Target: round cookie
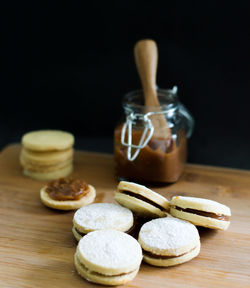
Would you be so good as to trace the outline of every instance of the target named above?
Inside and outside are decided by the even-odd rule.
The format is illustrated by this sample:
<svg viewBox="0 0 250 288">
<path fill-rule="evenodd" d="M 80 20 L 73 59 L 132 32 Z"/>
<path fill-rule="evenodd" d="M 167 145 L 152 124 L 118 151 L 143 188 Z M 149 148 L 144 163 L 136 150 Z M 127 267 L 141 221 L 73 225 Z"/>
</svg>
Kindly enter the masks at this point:
<svg viewBox="0 0 250 288">
<path fill-rule="evenodd" d="M 117 230 L 119 231 L 126 232 L 131 229 L 134 223 L 133 214 L 130 210 L 126 208 L 116 204 L 110 203 L 95 203 L 79 209 L 75 212 L 73 219 L 73 227 L 72 231 L 75 237 L 78 241 L 86 234 L 92 231 L 98 230 L 109 229 Z"/>
<path fill-rule="evenodd" d="M 30 150 L 23 147 L 20 154 L 20 160 L 25 162 L 36 166 L 40 166 L 55 165 L 73 158 L 73 148 L 65 149 L 67 150 L 55 151 L 42 151 L 42 152 Z"/>
<path fill-rule="evenodd" d="M 95 198 L 96 194 L 96 190 L 95 189 L 92 185 L 88 185 L 89 189 L 89 192 L 84 196 L 78 200 L 73 200 L 61 201 L 55 200 L 50 197 L 46 191 L 46 186 L 41 189 L 40 192 L 40 198 L 43 204 L 51 208 L 61 210 L 74 210 L 89 204 L 93 202 Z"/>
<path fill-rule="evenodd" d="M 194 197 L 174 196 L 169 204 L 171 204 L 170 213 L 175 217 L 186 220 L 194 224 L 194 225 L 201 226 L 213 229 L 225 230 L 229 227 L 230 223 L 229 218 L 230 220 L 231 213 L 230 208 L 218 202 L 212 200 Z"/>
<path fill-rule="evenodd" d="M 144 224 L 139 232 L 139 236 L 138 240 L 143 250 L 143 260 L 151 265 L 165 267 L 177 265 L 188 261 L 192 259 L 198 255 L 200 250 L 200 240 L 198 231 L 196 227 L 192 224 L 188 222 L 175 218 L 171 217 L 165 218 L 160 218 L 152 220 Z"/>
<path fill-rule="evenodd" d="M 73 169 L 73 165 L 71 164 L 69 165 L 57 170 L 48 172 L 39 172 L 23 169 L 23 173 L 24 175 L 34 179 L 44 181 L 51 180 L 59 178 L 63 178 L 66 177 L 72 173 Z"/>
<path fill-rule="evenodd" d="M 74 261 L 77 272 L 88 281 L 106 285 L 120 285 L 132 280 L 136 275 L 140 266 L 142 258 L 142 251 L 138 242 L 131 236 L 123 232 L 112 230 L 100 230 L 89 233 L 79 241 L 76 252 Z"/>
<path fill-rule="evenodd" d="M 128 208 L 141 217 L 150 218 L 165 217 L 166 213 L 169 209 L 169 202 L 166 198 L 161 195 L 142 185 L 137 184 L 132 182 L 121 181 L 118 185 L 118 191 L 115 195 L 115 200 L 120 204 Z"/>
<path fill-rule="evenodd" d="M 22 143 L 24 147 L 31 150 L 40 151 L 62 150 L 64 150 L 70 148 L 74 143 L 74 137 L 71 133 L 63 131 L 57 130 L 37 130 L 39 131 L 34 131 L 26 133 L 22 138 Z"/>
<path fill-rule="evenodd" d="M 38 172 L 45 173 L 54 171 L 59 170 L 67 166 L 69 166 L 72 162 L 72 158 L 67 159 L 66 161 L 62 161 L 56 164 L 50 165 L 39 164 L 39 165 L 31 163 L 29 163 L 26 159 L 21 156 L 20 157 L 20 162 L 23 168 L 23 169 L 34 172 Z"/>
</svg>

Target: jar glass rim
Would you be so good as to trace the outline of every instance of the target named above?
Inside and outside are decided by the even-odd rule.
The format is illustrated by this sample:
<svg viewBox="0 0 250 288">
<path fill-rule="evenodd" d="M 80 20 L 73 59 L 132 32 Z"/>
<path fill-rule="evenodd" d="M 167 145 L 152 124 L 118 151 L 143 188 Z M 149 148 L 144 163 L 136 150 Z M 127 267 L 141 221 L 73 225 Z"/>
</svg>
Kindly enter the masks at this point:
<svg viewBox="0 0 250 288">
<path fill-rule="evenodd" d="M 158 89 L 157 87 L 156 91 L 157 91 L 159 101 L 161 105 L 159 106 L 151 106 L 147 107 L 147 110 L 151 110 L 153 111 L 160 110 L 163 112 L 167 112 L 170 110 L 177 109 L 179 101 L 178 98 L 178 94 L 172 89 Z M 125 94 L 122 101 L 122 105 L 124 109 L 132 109 L 130 110 L 138 109 L 142 110 L 146 107 L 143 102 L 144 102 L 143 92 L 142 88 L 137 90 L 131 91 Z"/>
</svg>

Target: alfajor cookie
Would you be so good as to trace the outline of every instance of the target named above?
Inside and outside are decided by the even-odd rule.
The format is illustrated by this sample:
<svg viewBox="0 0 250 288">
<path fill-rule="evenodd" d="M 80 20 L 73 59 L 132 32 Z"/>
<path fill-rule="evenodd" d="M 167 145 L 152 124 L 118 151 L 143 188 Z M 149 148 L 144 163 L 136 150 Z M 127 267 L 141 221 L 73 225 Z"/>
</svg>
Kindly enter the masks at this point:
<svg viewBox="0 0 250 288">
<path fill-rule="evenodd" d="M 75 266 L 77 271 L 82 277 L 91 282 L 106 285 L 120 285 L 132 280 L 136 275 L 140 266 L 142 258 L 142 251 L 138 242 L 131 236 L 123 232 L 112 230 L 100 230 L 89 233 L 79 241 L 74 259 Z"/>
<path fill-rule="evenodd" d="M 170 213 L 175 217 L 186 220 L 194 224 L 194 225 L 201 226 L 209 228 L 214 229 L 226 230 L 230 224 L 230 220 L 231 212 L 230 208 L 222 204 L 215 201 L 201 198 L 191 197 L 178 196 L 174 196 L 169 204 L 171 204 Z"/>
<path fill-rule="evenodd" d="M 115 200 L 120 204 L 128 208 L 141 217 L 150 218 L 164 217 L 168 214 L 165 213 L 169 210 L 169 202 L 166 198 L 161 195 L 142 185 L 137 184 L 132 182 L 121 181 L 118 185 L 118 191 L 115 195 Z"/>
<path fill-rule="evenodd" d="M 189 261 L 198 255 L 200 251 L 200 240 L 197 228 L 191 223 L 172 217 L 165 217 L 152 220 L 144 224 L 140 230 L 138 239 L 143 251 L 143 260 L 151 265 L 165 267 L 177 265 Z"/>
<path fill-rule="evenodd" d="M 78 241 L 84 236 L 88 233 L 97 230 L 111 229 L 116 230 L 123 232 L 127 232 L 131 231 L 134 225 L 133 213 L 128 209 L 119 205 L 111 203 L 96 203 L 80 208 L 75 213 L 73 219 L 73 227 L 72 231 L 75 237 Z"/>
<path fill-rule="evenodd" d="M 20 163 L 23 168 L 24 175 L 28 176 L 37 180 L 51 180 L 59 178 L 68 176 L 72 172 L 73 168 L 73 152 L 74 136 L 70 133 L 64 131 L 56 130 L 40 130 L 27 133 L 22 137 L 22 144 L 23 146 L 20 153 Z"/>
<path fill-rule="evenodd" d="M 78 179 L 68 179 L 60 178 L 49 183 L 40 190 L 40 198 L 43 204 L 51 208 L 61 210 L 74 210 L 89 204 L 93 202 L 95 198 L 96 194 L 95 188 L 91 185 L 87 184 L 85 181 Z"/>
</svg>

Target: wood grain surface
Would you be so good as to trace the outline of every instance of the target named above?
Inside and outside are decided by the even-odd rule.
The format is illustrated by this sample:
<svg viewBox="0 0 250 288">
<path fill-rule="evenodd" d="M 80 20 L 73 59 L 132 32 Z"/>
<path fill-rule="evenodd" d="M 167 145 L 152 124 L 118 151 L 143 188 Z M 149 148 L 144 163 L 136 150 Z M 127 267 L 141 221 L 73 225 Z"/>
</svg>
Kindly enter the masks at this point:
<svg viewBox="0 0 250 288">
<path fill-rule="evenodd" d="M 23 176 L 18 160 L 20 149 L 20 145 L 10 145 L 3 150 L 0 155 L 0 287 L 6 288 L 33 287 L 61 287 L 101 287 L 101 286 L 88 283 L 77 274 L 74 268 L 73 260 L 76 244 L 71 231 L 73 212 L 60 212 L 45 207 L 40 201 L 39 190 L 46 183 L 33 180 Z M 168 198 L 174 195 L 183 195 L 203 197 L 219 201 L 229 206 L 232 210 L 231 227 L 226 231 L 216 231 L 205 229 L 200 229 L 201 243 L 201 251 L 198 257 L 187 263 L 172 268 L 159 268 L 143 264 L 136 278 L 125 286 L 132 287 L 250 287 L 250 172 L 246 171 L 194 165 L 187 165 L 184 173 L 179 182 L 171 185 L 153 188 Z M 75 155 L 74 170 L 73 176 L 82 178 L 96 187 L 97 193 L 96 202 L 114 202 L 113 197 L 117 184 L 114 178 L 112 155 L 76 151 Z"/>
</svg>

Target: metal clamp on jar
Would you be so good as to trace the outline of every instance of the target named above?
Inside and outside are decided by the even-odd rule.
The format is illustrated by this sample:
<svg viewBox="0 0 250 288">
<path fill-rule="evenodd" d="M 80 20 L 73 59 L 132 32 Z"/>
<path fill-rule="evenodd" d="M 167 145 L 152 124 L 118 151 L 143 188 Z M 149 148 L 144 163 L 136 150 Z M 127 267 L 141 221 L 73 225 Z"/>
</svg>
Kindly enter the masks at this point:
<svg viewBox="0 0 250 288">
<path fill-rule="evenodd" d="M 158 98 L 161 105 L 158 107 L 146 107 L 144 104 L 143 92 L 140 90 L 131 92 L 126 95 L 123 100 L 123 106 L 125 114 L 125 120 L 120 123 L 115 129 L 114 144 L 114 151 L 116 174 L 119 179 L 123 179 L 140 182 L 167 182 L 169 183 L 177 181 L 183 170 L 187 155 L 187 138 L 191 136 L 194 124 L 194 120 L 186 108 L 179 102 L 177 94 L 177 86 L 172 89 L 165 90 L 157 89 Z M 159 114 L 164 115 L 171 130 L 170 138 L 164 137 L 165 127 L 155 135 L 152 120 L 154 116 Z"/>
</svg>

